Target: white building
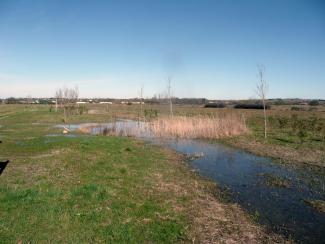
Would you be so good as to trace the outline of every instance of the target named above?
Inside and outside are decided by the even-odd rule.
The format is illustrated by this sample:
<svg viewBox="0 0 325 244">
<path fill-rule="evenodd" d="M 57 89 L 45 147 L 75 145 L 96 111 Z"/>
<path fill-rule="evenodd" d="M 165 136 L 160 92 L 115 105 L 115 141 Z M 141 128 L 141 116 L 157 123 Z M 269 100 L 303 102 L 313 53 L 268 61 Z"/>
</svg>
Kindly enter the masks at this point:
<svg viewBox="0 0 325 244">
<path fill-rule="evenodd" d="M 98 103 L 102 104 L 114 104 L 112 102 L 104 101 Z"/>
</svg>

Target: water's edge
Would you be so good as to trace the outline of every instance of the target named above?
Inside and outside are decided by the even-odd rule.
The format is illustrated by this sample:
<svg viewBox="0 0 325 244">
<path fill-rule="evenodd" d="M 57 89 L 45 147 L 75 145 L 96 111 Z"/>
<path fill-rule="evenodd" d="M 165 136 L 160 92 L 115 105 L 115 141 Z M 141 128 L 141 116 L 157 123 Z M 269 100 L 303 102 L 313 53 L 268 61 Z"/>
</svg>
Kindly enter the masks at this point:
<svg viewBox="0 0 325 244">
<path fill-rule="evenodd" d="M 258 222 L 271 228 L 274 232 L 282 234 L 293 239 L 298 242 L 309 243 L 323 243 L 325 239 L 325 214 L 319 212 L 305 202 L 311 200 L 325 200 L 325 178 L 311 170 L 307 170 L 288 167 L 284 164 L 280 164 L 275 162 L 269 158 L 258 156 L 246 151 L 226 145 L 223 143 L 184 139 L 166 139 L 156 138 L 144 133 L 140 134 L 135 137 L 155 144 L 170 148 L 179 153 L 187 155 L 189 160 L 189 164 L 201 175 L 214 181 L 220 186 L 229 192 L 232 200 L 240 205 L 256 218 Z M 99 134 L 101 129 L 105 126 L 112 126 L 112 123 L 101 124 L 97 127 L 92 125 L 92 129 L 90 133 L 94 135 Z M 129 129 L 140 124 L 135 121 L 122 121 L 124 127 L 126 122 Z M 84 124 L 72 125 L 69 128 L 74 131 Z M 116 125 L 122 127 L 122 124 Z"/>
</svg>

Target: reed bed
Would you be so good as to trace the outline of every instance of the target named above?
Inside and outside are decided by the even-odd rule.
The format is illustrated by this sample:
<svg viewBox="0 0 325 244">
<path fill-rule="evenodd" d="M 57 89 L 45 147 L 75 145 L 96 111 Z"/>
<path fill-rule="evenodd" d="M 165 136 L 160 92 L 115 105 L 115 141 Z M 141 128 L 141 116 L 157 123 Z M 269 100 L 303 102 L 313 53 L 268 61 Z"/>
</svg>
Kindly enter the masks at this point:
<svg viewBox="0 0 325 244">
<path fill-rule="evenodd" d="M 144 122 L 128 121 L 120 121 L 111 123 L 107 125 L 93 124 L 82 127 L 79 130 L 85 133 L 92 134 L 110 136 L 124 136 L 147 137 L 157 137 L 170 138 L 175 137 L 193 139 L 215 139 L 238 135 L 248 132 L 244 118 L 237 115 L 224 115 L 217 117 L 191 117 L 179 116 L 171 118 L 159 118 L 148 123 Z"/>
<path fill-rule="evenodd" d="M 177 137 L 181 138 L 202 139 L 214 139 L 238 135 L 248 132 L 244 118 L 237 115 L 226 115 L 221 117 L 185 117 L 181 116 L 170 118 L 161 118 L 156 120 L 152 122 L 150 127 L 152 132 L 155 136 L 164 137 Z"/>
</svg>

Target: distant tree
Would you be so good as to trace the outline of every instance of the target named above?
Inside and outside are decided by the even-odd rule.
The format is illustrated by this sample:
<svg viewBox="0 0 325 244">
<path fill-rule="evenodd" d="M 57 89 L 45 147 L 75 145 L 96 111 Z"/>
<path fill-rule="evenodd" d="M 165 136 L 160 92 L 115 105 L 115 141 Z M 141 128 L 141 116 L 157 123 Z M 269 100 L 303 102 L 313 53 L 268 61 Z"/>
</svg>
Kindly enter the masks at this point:
<svg viewBox="0 0 325 244">
<path fill-rule="evenodd" d="M 285 105 L 285 103 L 282 99 L 278 99 L 273 103 L 276 105 Z"/>
<path fill-rule="evenodd" d="M 167 92 L 169 101 L 170 111 L 170 117 L 173 117 L 173 110 L 172 97 L 171 78 L 172 77 L 168 77 L 167 80 Z"/>
<path fill-rule="evenodd" d="M 64 116 L 64 120 L 65 124 L 67 122 L 67 118 L 70 114 L 73 107 L 75 106 L 71 105 L 75 103 L 78 101 L 79 93 L 79 91 L 78 86 L 75 86 L 75 88 L 66 88 L 68 87 L 59 88 L 57 89 L 55 95 L 56 101 L 59 105 L 60 103 L 60 107 L 63 108 Z"/>
<path fill-rule="evenodd" d="M 13 97 L 10 97 L 6 99 L 6 103 L 9 104 L 13 104 L 18 103 L 18 99 L 17 99 Z"/>
<path fill-rule="evenodd" d="M 143 113 L 143 86 L 142 84 L 140 91 L 139 90 L 140 102 L 140 114 L 142 117 Z"/>
<path fill-rule="evenodd" d="M 319 105 L 319 101 L 317 100 L 313 100 L 308 103 L 310 106 L 318 106 Z"/>
<path fill-rule="evenodd" d="M 32 104 L 33 102 L 33 97 L 32 99 L 31 95 L 27 95 L 26 98 L 27 105 L 28 104 Z"/>
<path fill-rule="evenodd" d="M 265 66 L 261 64 L 257 65 L 258 72 L 257 77 L 258 75 L 258 82 L 256 86 L 256 92 L 258 96 L 261 100 L 263 105 L 264 121 L 264 137 L 266 140 L 267 136 L 267 123 L 266 104 L 266 95 L 268 91 L 268 85 L 266 80 L 265 79 Z"/>
<path fill-rule="evenodd" d="M 62 91 L 63 89 L 62 88 L 58 88 L 55 93 L 55 98 L 56 112 L 58 111 L 58 105 L 59 103 L 61 108 L 62 106 L 62 105 L 61 101 L 63 96 L 63 91 Z"/>
</svg>

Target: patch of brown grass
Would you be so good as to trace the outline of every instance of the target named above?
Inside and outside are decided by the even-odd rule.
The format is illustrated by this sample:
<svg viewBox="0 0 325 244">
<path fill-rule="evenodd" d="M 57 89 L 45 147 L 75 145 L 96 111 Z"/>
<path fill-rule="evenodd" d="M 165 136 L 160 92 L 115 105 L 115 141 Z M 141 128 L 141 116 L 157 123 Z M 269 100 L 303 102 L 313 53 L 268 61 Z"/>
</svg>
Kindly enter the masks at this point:
<svg viewBox="0 0 325 244">
<path fill-rule="evenodd" d="M 152 122 L 150 127 L 152 131 L 156 136 L 165 137 L 195 138 L 214 139 L 238 135 L 248 132 L 244 119 L 237 115 L 228 114 L 230 115 L 226 115 L 218 117 L 191 117 L 179 116 L 171 118 L 161 118 L 156 120 Z"/>
<path fill-rule="evenodd" d="M 244 134 L 248 132 L 244 118 L 237 115 L 229 114 L 216 117 L 195 117 L 179 116 L 171 118 L 165 117 L 161 118 L 145 123 L 144 122 L 140 123 L 136 126 L 132 125 L 128 122 L 124 122 L 112 123 L 110 126 L 97 124 L 88 124 L 79 128 L 79 131 L 86 133 L 91 133 L 95 128 L 98 134 L 112 136 L 137 136 L 144 134 L 160 137 L 170 137 L 189 138 L 194 139 L 198 138 L 205 139 L 215 139 Z"/>
<path fill-rule="evenodd" d="M 314 208 L 318 211 L 324 213 L 325 213 L 325 201 L 321 200 L 305 200 L 305 202 Z"/>
</svg>

